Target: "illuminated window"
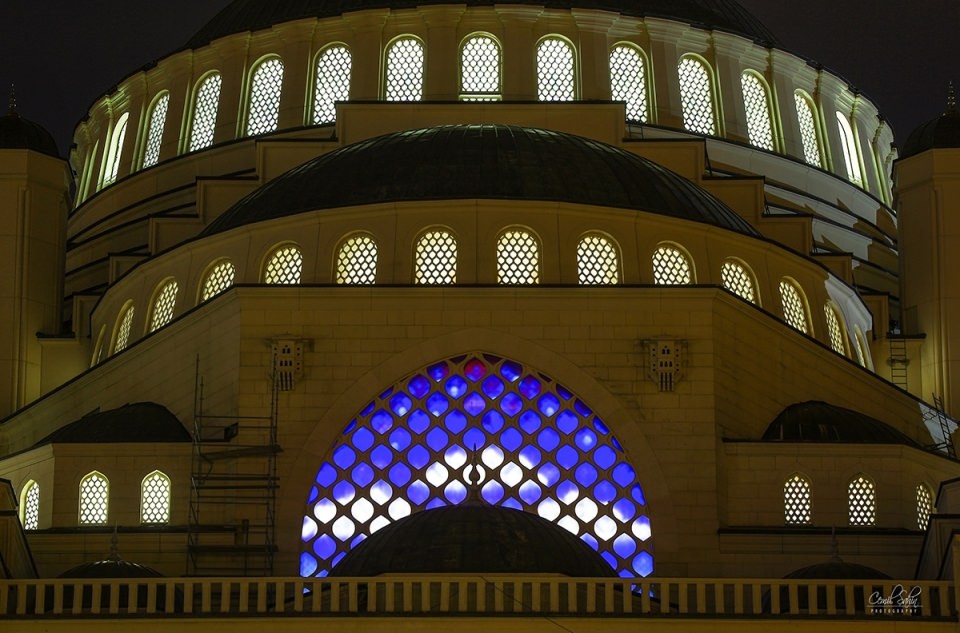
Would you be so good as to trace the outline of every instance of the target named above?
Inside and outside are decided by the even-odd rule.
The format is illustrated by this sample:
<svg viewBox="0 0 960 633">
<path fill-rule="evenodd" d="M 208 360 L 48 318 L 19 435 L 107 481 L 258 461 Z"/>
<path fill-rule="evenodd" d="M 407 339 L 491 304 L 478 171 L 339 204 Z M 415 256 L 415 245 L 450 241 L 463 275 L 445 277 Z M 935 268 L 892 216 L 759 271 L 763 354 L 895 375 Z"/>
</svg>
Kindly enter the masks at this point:
<svg viewBox="0 0 960 633">
<path fill-rule="evenodd" d="M 929 524 L 929 520 L 933 509 L 933 494 L 930 487 L 923 483 L 919 483 L 916 489 L 917 513 L 918 528 L 921 530 L 926 530 Z"/>
<path fill-rule="evenodd" d="M 746 301 L 757 304 L 757 296 L 756 285 L 753 277 L 743 265 L 736 261 L 732 260 L 726 260 L 721 267 L 721 280 L 724 287 Z"/>
<path fill-rule="evenodd" d="M 40 489 L 37 481 L 29 481 L 23 489 L 20 498 L 20 520 L 24 530 L 37 530 L 39 527 L 39 509 Z"/>
<path fill-rule="evenodd" d="M 79 490 L 79 525 L 106 525 L 108 520 L 109 480 L 101 472 L 93 471 L 81 479 Z"/>
<path fill-rule="evenodd" d="M 809 525 L 812 521 L 812 506 L 811 487 L 807 478 L 799 474 L 794 474 L 784 482 L 784 506 L 785 524 L 790 525 Z"/>
<path fill-rule="evenodd" d="M 619 283 L 619 259 L 616 247 L 609 239 L 601 235 L 593 234 L 584 237 L 578 244 L 577 255 L 579 278 L 579 283 L 583 285 L 611 285 Z"/>
<path fill-rule="evenodd" d="M 526 285 L 539 283 L 539 247 L 536 239 L 528 232 L 518 229 L 514 229 L 503 232 L 497 242 L 498 283 L 510 285 Z"/>
<path fill-rule="evenodd" d="M 153 332 L 166 325 L 171 321 L 173 317 L 178 289 L 178 284 L 176 280 L 167 280 L 156 293 L 151 316 L 149 331 Z"/>
<path fill-rule="evenodd" d="M 249 101 L 249 113 L 247 127 L 247 135 L 251 136 L 271 132 L 277 129 L 282 88 L 284 66 L 281 59 L 275 57 L 266 59 L 257 65 L 252 77 Z"/>
<path fill-rule="evenodd" d="M 876 495 L 874 482 L 863 474 L 857 474 L 850 482 L 848 486 L 848 512 L 850 525 L 871 526 L 876 524 Z"/>
<path fill-rule="evenodd" d="M 336 101 L 347 101 L 349 97 L 352 65 L 352 57 L 350 52 L 345 46 L 335 45 L 325 49 L 317 58 L 313 115 L 313 124 L 318 125 L 336 122 Z"/>
<path fill-rule="evenodd" d="M 228 260 L 221 260 L 210 269 L 204 281 L 201 297 L 201 301 L 206 301 L 210 299 L 231 287 L 234 283 L 235 271 L 234 265 Z"/>
<path fill-rule="evenodd" d="M 805 160 L 809 164 L 819 168 L 822 167 L 819 138 L 814 106 L 812 100 L 798 90 L 794 95 Z"/>
<path fill-rule="evenodd" d="M 705 64 L 696 58 L 686 57 L 681 60 L 678 70 L 680 86 L 681 104 L 685 129 L 697 133 L 711 135 L 716 134 L 716 129 L 710 73 Z"/>
<path fill-rule="evenodd" d="M 158 162 L 170 97 L 169 92 L 165 92 L 156 98 L 150 112 L 148 131 L 146 141 L 146 148 L 144 152 L 143 164 L 143 168 L 151 167 Z"/>
<path fill-rule="evenodd" d="M 337 283 L 348 285 L 369 285 L 376 283 L 377 263 L 377 245 L 372 237 L 364 235 L 356 235 L 344 241 L 339 250 L 337 270 Z"/>
<path fill-rule="evenodd" d="M 92 148 L 88 153 L 84 163 L 83 172 L 77 198 L 78 202 L 81 202 L 89 196 L 94 179 L 94 169 L 95 161 L 99 148 L 99 140 L 97 140 Z"/>
<path fill-rule="evenodd" d="M 494 101 L 500 99 L 500 47 L 497 41 L 490 36 L 482 35 L 471 35 L 463 44 L 461 51 L 461 99 L 469 101 Z"/>
<path fill-rule="evenodd" d="M 863 186 L 863 179 L 857 152 L 855 135 L 850 123 L 846 116 L 837 110 L 836 115 L 845 164 L 847 169 L 848 179 L 859 186 Z"/>
<path fill-rule="evenodd" d="M 806 304 L 802 292 L 796 284 L 789 280 L 783 279 L 780 283 L 780 292 L 785 321 L 792 327 L 797 330 L 806 334 L 810 332 L 809 321 L 807 315 Z"/>
<path fill-rule="evenodd" d="M 169 524 L 170 516 L 171 483 L 169 477 L 159 471 L 153 471 L 142 480 L 141 489 L 141 524 Z"/>
<path fill-rule="evenodd" d="M 189 140 L 188 151 L 196 151 L 210 146 L 213 142 L 217 118 L 222 79 L 221 74 L 215 73 L 206 77 L 200 84 L 196 91 L 192 116 L 192 125 Z"/>
<path fill-rule="evenodd" d="M 772 123 L 770 113 L 770 101 L 766 85 L 755 73 L 747 71 L 741 75 L 741 82 L 750 143 L 757 147 L 771 151 L 775 150 L 773 136 Z"/>
<path fill-rule="evenodd" d="M 470 354 L 424 367 L 388 389 L 382 389 L 346 426 L 312 481 L 301 527 L 300 575 L 325 577 L 350 549 L 388 524 L 426 509 L 461 504 L 467 499 L 472 451 L 477 450 L 480 495 L 487 504 L 530 512 L 556 524 L 582 539 L 622 576 L 646 576 L 653 572 L 653 540 L 643 492 L 633 466 L 607 424 L 578 396 L 537 369 L 488 354 Z"/>
<path fill-rule="evenodd" d="M 122 149 L 129 117 L 129 113 L 124 113 L 118 120 L 111 135 L 107 146 L 106 167 L 103 180 L 103 185 L 105 186 L 115 181 L 118 174 Z"/>
<path fill-rule="evenodd" d="M 665 245 L 658 248 L 653 255 L 652 262 L 654 280 L 657 285 L 685 285 L 693 282 L 692 267 L 689 260 L 685 254 L 677 248 Z"/>
<path fill-rule="evenodd" d="M 617 101 L 624 101 L 626 105 L 626 120 L 647 122 L 647 95 L 644 60 L 638 49 L 632 45 L 622 44 L 612 49 L 610 56 L 611 98 Z"/>
<path fill-rule="evenodd" d="M 539 101 L 571 101 L 575 99 L 575 65 L 573 47 L 565 41 L 554 36 L 541 41 L 537 50 L 538 95 Z"/>
<path fill-rule="evenodd" d="M 264 274 L 264 282 L 268 284 L 281 285 L 300 284 L 302 268 L 302 254 L 296 246 L 288 245 L 277 249 L 269 259 Z"/>
<path fill-rule="evenodd" d="M 868 368 L 867 358 L 868 354 L 867 347 L 862 334 L 859 329 L 859 327 L 855 327 L 856 352 L 859 364 L 863 367 Z"/>
<path fill-rule="evenodd" d="M 434 230 L 423 234 L 417 243 L 415 261 L 415 283 L 426 285 L 440 285 L 456 283 L 457 260 L 457 241 L 449 232 L 442 230 Z"/>
<path fill-rule="evenodd" d="M 424 59 L 424 47 L 417 39 L 406 37 L 393 42 L 387 50 L 386 65 L 385 100 L 390 101 L 418 101 L 422 99 L 423 91 Z"/>
<path fill-rule="evenodd" d="M 830 343 L 832 348 L 837 354 L 846 355 L 846 347 L 844 343 L 844 337 L 840 319 L 835 308 L 828 304 L 824 308 Z"/>
<path fill-rule="evenodd" d="M 113 354 L 117 353 L 125 349 L 129 342 L 134 314 L 134 307 L 128 304 L 120 313 L 115 330 L 114 337 Z"/>
</svg>

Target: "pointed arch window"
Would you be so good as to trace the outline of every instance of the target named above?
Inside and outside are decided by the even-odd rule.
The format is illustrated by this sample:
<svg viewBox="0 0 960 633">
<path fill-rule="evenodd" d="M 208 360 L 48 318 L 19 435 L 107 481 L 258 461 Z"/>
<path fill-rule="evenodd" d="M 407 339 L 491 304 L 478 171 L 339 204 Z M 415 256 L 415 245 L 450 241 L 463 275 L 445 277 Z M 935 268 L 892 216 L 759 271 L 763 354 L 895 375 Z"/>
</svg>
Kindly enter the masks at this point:
<svg viewBox="0 0 960 633">
<path fill-rule="evenodd" d="M 134 306 L 129 304 L 122 309 L 117 321 L 113 338 L 114 343 L 112 352 L 115 354 L 122 351 L 128 346 L 131 332 L 134 315 Z"/>
<path fill-rule="evenodd" d="M 578 244 L 577 255 L 579 281 L 580 285 L 613 285 L 619 283 L 619 257 L 617 249 L 613 242 L 604 235 L 596 234 L 590 234 L 583 237 Z"/>
<path fill-rule="evenodd" d="M 411 37 L 403 37 L 391 43 L 387 50 L 386 60 L 385 99 L 389 101 L 420 101 L 423 96 L 424 62 L 424 46 L 418 39 Z"/>
<path fill-rule="evenodd" d="M 378 251 L 376 241 L 369 235 L 356 235 L 346 239 L 342 244 L 339 250 L 337 268 L 337 283 L 344 285 L 374 285 L 376 281 Z"/>
<path fill-rule="evenodd" d="M 724 287 L 741 298 L 756 305 L 758 296 L 756 284 L 753 276 L 744 265 L 734 259 L 729 259 L 722 264 L 721 271 L 721 280 Z"/>
<path fill-rule="evenodd" d="M 872 526 L 876 524 L 876 492 L 875 485 L 872 479 L 862 473 L 855 476 L 848 485 L 848 510 L 849 524 L 856 526 Z"/>
<path fill-rule="evenodd" d="M 79 488 L 79 525 L 107 525 L 108 517 L 109 491 L 109 481 L 106 476 L 96 470 L 82 477 Z"/>
<path fill-rule="evenodd" d="M 498 101 L 501 96 L 501 52 L 499 43 L 493 37 L 483 34 L 475 34 L 468 37 L 461 46 L 460 99 L 466 101 Z"/>
<path fill-rule="evenodd" d="M 838 127 L 848 178 L 852 182 L 857 185 L 862 187 L 864 183 L 857 150 L 857 145 L 855 133 L 848 118 L 841 112 L 837 110 L 836 114 Z"/>
<path fill-rule="evenodd" d="M 113 183 L 117 178 L 119 170 L 121 154 L 129 118 L 129 113 L 125 113 L 119 117 L 110 138 L 107 147 L 107 152 L 103 182 L 103 186 Z"/>
<path fill-rule="evenodd" d="M 171 484 L 169 477 L 160 471 L 155 470 L 143 479 L 141 485 L 141 524 L 169 524 L 170 518 Z"/>
<path fill-rule="evenodd" d="M 809 480 L 798 472 L 788 478 L 784 484 L 784 509 L 785 525 L 808 525 L 812 523 L 812 505 L 811 486 Z"/>
<path fill-rule="evenodd" d="M 626 105 L 626 117 L 628 121 L 646 122 L 648 117 L 646 76 L 644 59 L 638 48 L 631 44 L 621 44 L 616 46 L 611 50 L 610 57 L 611 98 L 616 101 L 624 101 Z"/>
<path fill-rule="evenodd" d="M 20 500 L 20 519 L 24 530 L 37 530 L 39 527 L 39 514 L 40 492 L 39 484 L 31 479 L 24 487 L 21 493 Z"/>
<path fill-rule="evenodd" d="M 252 136 L 276 131 L 278 125 L 284 67 L 283 62 L 279 57 L 271 57 L 260 62 L 253 72 L 249 100 L 249 111 L 247 127 L 247 135 Z"/>
<path fill-rule="evenodd" d="M 199 84 L 195 94 L 192 116 L 192 123 L 187 151 L 195 151 L 206 148 L 213 144 L 217 118 L 222 81 L 220 73 L 213 73 L 204 78 Z"/>
<path fill-rule="evenodd" d="M 352 65 L 352 57 L 348 47 L 341 45 L 333 45 L 324 49 L 317 57 L 313 114 L 313 125 L 319 125 L 333 123 L 336 119 L 336 102 L 341 101 L 349 100 Z"/>
<path fill-rule="evenodd" d="M 685 129 L 700 134 L 713 135 L 717 133 L 711 72 L 705 62 L 697 58 L 691 57 L 684 57 L 681 61 L 678 68 L 681 102 L 681 106 Z"/>
<path fill-rule="evenodd" d="M 573 101 L 576 97 L 576 83 L 574 50 L 571 44 L 559 37 L 551 36 L 542 40 L 538 46 L 537 51 L 538 95 L 539 101 Z"/>
<path fill-rule="evenodd" d="M 821 144 L 818 132 L 816 110 L 811 98 L 799 90 L 794 93 L 796 110 L 803 148 L 805 161 L 815 167 L 822 168 L 821 152 L 820 148 Z"/>
<path fill-rule="evenodd" d="M 768 87 L 762 78 L 756 73 L 752 71 L 745 71 L 741 76 L 741 84 L 745 109 L 749 139 L 752 145 L 770 151 L 775 150 L 771 111 L 771 104 Z"/>
<path fill-rule="evenodd" d="M 652 262 L 654 281 L 657 285 L 686 285 L 694 282 L 693 269 L 690 259 L 681 249 L 671 245 L 662 245 L 653 253 Z"/>
<path fill-rule="evenodd" d="M 454 236 L 442 229 L 425 232 L 417 242 L 415 260 L 415 283 L 423 285 L 448 285 L 456 283 L 457 261 L 457 242 Z"/>
<path fill-rule="evenodd" d="M 836 353 L 845 356 L 847 355 L 844 332 L 841 319 L 835 307 L 829 304 L 825 304 L 824 310 L 831 347 Z"/>
<path fill-rule="evenodd" d="M 531 285 L 539 283 L 539 245 L 537 239 L 530 233 L 521 229 L 510 229 L 501 234 L 497 243 L 497 253 L 498 283 L 506 285 Z"/>
<path fill-rule="evenodd" d="M 264 271 L 264 280 L 265 284 L 282 285 L 294 285 L 300 283 L 302 270 L 303 260 L 300 249 L 293 245 L 285 245 L 275 250 L 269 258 Z"/>
<path fill-rule="evenodd" d="M 169 92 L 164 91 L 155 99 L 150 111 L 148 129 L 142 167 L 147 168 L 158 163 L 170 97 Z"/>
<path fill-rule="evenodd" d="M 924 483 L 917 484 L 916 492 L 917 514 L 918 529 L 925 531 L 929 524 L 930 517 L 933 512 L 933 493 L 929 486 Z"/>
<path fill-rule="evenodd" d="M 151 317 L 149 331 L 153 332 L 165 326 L 172 320 L 174 313 L 178 288 L 177 280 L 171 279 L 164 282 L 156 291 L 151 313 Z"/>
<path fill-rule="evenodd" d="M 201 302 L 205 302 L 228 289 L 233 285 L 235 276 L 235 267 L 231 261 L 225 259 L 217 262 L 211 266 L 204 280 L 201 295 Z"/>
<path fill-rule="evenodd" d="M 780 292 L 784 318 L 788 325 L 805 334 L 809 334 L 811 330 L 806 301 L 803 292 L 797 284 L 791 280 L 785 278 L 780 281 Z"/>
</svg>

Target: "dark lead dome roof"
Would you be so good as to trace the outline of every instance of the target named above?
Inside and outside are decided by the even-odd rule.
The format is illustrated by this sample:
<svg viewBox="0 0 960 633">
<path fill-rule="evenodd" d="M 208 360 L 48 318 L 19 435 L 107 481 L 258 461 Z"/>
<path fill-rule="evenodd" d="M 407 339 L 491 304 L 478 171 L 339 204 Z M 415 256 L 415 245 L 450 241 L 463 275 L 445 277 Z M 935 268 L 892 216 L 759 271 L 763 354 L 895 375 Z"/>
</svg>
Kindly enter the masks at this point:
<svg viewBox="0 0 960 633">
<path fill-rule="evenodd" d="M 559 574 L 571 577 L 608 577 L 616 575 L 613 569 L 588 545 L 566 530 L 532 513 L 468 501 L 461 505 L 435 508 L 414 514 L 382 528 L 348 553 L 333 569 L 330 575 L 344 577 L 369 577 L 384 574 L 482 573 Z"/>
<path fill-rule="evenodd" d="M 734 0 L 505 0 L 499 3 L 492 0 L 274 0 L 267 2 L 260 0 L 235 0 L 196 33 L 186 44 L 186 48 L 197 48 L 226 35 L 268 28 L 273 25 L 308 17 L 331 17 L 352 11 L 380 8 L 404 9 L 444 3 L 470 6 L 509 5 L 514 4 L 540 6 L 557 9 L 575 8 L 600 10 L 638 17 L 648 16 L 670 19 L 731 32 L 765 42 L 776 43 L 776 38 L 767 28 Z"/>
<path fill-rule="evenodd" d="M 387 202 L 456 199 L 491 199 L 557 201 L 638 210 L 710 224 L 756 237 L 758 233 L 729 207 L 688 180 L 647 159 L 608 144 L 555 131 L 502 125 L 452 125 L 393 133 L 355 143 L 313 159 L 262 186 L 216 219 L 203 232 L 207 235 L 258 222 L 315 210 Z"/>
<path fill-rule="evenodd" d="M 51 134 L 43 127 L 20 116 L 16 112 L 12 111 L 0 118 L 0 150 L 7 149 L 23 149 L 36 151 L 54 157 L 60 158 L 56 144 Z"/>
<path fill-rule="evenodd" d="M 768 441 L 807 442 L 834 442 L 900 444 L 920 448 L 919 444 L 906 435 L 883 422 L 859 412 L 836 406 L 820 401 L 809 401 L 791 405 L 783 410 L 768 427 L 762 439 Z"/>
<path fill-rule="evenodd" d="M 947 111 L 942 115 L 916 128 L 909 136 L 903 148 L 901 158 L 906 158 L 933 149 L 960 148 L 960 112 L 956 108 L 955 104 L 951 104 Z"/>
<path fill-rule="evenodd" d="M 72 578 L 76 579 L 89 578 L 145 578 L 162 577 L 162 574 L 147 566 L 117 558 L 109 558 L 100 561 L 85 563 L 70 569 L 59 574 L 58 578 Z"/>
<path fill-rule="evenodd" d="M 53 443 L 107 443 L 140 442 L 189 442 L 192 438 L 175 415 L 162 405 L 151 402 L 139 402 L 125 405 L 115 409 L 92 412 L 79 419 L 64 426 L 39 441 L 35 446 Z"/>
</svg>

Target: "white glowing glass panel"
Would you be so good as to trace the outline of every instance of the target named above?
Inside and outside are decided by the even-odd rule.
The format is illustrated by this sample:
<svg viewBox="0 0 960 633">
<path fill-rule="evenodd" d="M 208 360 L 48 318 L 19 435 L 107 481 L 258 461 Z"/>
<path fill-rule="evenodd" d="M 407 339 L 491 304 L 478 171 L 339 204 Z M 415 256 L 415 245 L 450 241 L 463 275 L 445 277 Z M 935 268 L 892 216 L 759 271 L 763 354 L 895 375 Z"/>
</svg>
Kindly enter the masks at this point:
<svg viewBox="0 0 960 633">
<path fill-rule="evenodd" d="M 692 283 L 692 268 L 688 259 L 679 249 L 667 246 L 661 246 L 655 252 L 652 259 L 652 264 L 654 280 L 657 285 L 686 285 Z"/>
<path fill-rule="evenodd" d="M 347 285 L 371 285 L 376 282 L 377 264 L 377 245 L 372 237 L 364 235 L 358 235 L 349 238 L 342 244 L 338 255 L 337 274 L 337 283 Z"/>
<path fill-rule="evenodd" d="M 792 327 L 797 330 L 804 333 L 809 333 L 809 326 L 805 304 L 799 288 L 789 281 L 784 279 L 780 283 L 780 292 L 785 321 Z"/>
<path fill-rule="evenodd" d="M 933 510 L 933 496 L 929 487 L 925 484 L 921 483 L 916 487 L 917 516 L 918 528 L 925 531 L 929 524 L 929 520 Z"/>
<path fill-rule="evenodd" d="M 467 39 L 461 50 L 461 98 L 465 100 L 497 100 L 500 96 L 500 48 L 496 40 L 488 36 L 476 35 Z"/>
<path fill-rule="evenodd" d="M 540 101 L 571 101 L 575 99 L 575 72 L 574 55 L 572 47 L 566 41 L 556 38 L 547 38 L 540 43 L 537 50 L 538 96 Z"/>
<path fill-rule="evenodd" d="M 600 235 L 587 235 L 578 243 L 577 254 L 579 283 L 583 285 L 612 285 L 619 283 L 619 258 L 616 248 L 610 240 Z"/>
<path fill-rule="evenodd" d="M 861 366 L 867 368 L 867 363 L 866 357 L 867 355 L 867 349 L 861 333 L 858 328 L 855 332 L 856 346 L 855 345 L 858 362 Z"/>
<path fill-rule="evenodd" d="M 835 309 L 829 305 L 825 305 L 824 310 L 831 347 L 837 354 L 846 355 L 843 332 L 841 324 Z"/>
<path fill-rule="evenodd" d="M 264 273 L 264 282 L 268 284 L 281 285 L 293 285 L 300 284 L 302 268 L 302 254 L 296 246 L 284 246 L 275 251 L 269 260 Z"/>
<path fill-rule="evenodd" d="M 424 50 L 422 45 L 418 40 L 411 38 L 404 38 L 394 42 L 387 51 L 386 68 L 385 97 L 386 101 L 418 101 L 422 99 L 423 91 L 424 59 Z"/>
<path fill-rule="evenodd" d="M 79 490 L 79 525 L 105 525 L 108 520 L 109 482 L 105 476 L 95 471 L 87 475 L 81 480 Z"/>
<path fill-rule="evenodd" d="M 221 74 L 214 74 L 205 78 L 197 90 L 194 103 L 192 124 L 188 148 L 191 152 L 209 147 L 213 142 L 217 118 L 222 79 Z"/>
<path fill-rule="evenodd" d="M 318 125 L 336 122 L 336 102 L 349 100 L 352 65 L 352 57 L 350 52 L 345 46 L 332 46 L 324 50 L 318 57 L 316 69 L 316 80 L 313 111 L 313 124 Z"/>
<path fill-rule="evenodd" d="M 740 264 L 731 260 L 724 262 L 721 268 L 721 278 L 723 286 L 746 301 L 756 304 L 757 293 L 755 284 L 752 275 Z"/>
<path fill-rule="evenodd" d="M 129 117 L 129 113 L 125 113 L 120 117 L 112 135 L 108 147 L 107 166 L 103 181 L 104 185 L 110 184 L 116 180 L 119 170 L 120 160 Z"/>
<path fill-rule="evenodd" d="M 134 316 L 134 306 L 127 307 L 118 321 L 117 329 L 114 338 L 114 344 L 113 353 L 117 353 L 125 349 L 128 345 L 132 328 L 132 324 Z"/>
<path fill-rule="evenodd" d="M 151 167 L 158 162 L 170 97 L 169 93 L 164 93 L 154 103 L 149 119 L 149 124 L 143 161 L 143 168 Z"/>
<path fill-rule="evenodd" d="M 809 164 L 819 168 L 822 167 L 816 121 L 813 107 L 809 99 L 797 91 L 794 96 L 805 160 Z"/>
<path fill-rule="evenodd" d="M 626 119 L 631 121 L 647 122 L 647 96 L 645 70 L 643 58 L 636 48 L 626 45 L 621 45 L 614 48 L 610 54 L 611 98 L 617 101 L 624 101 L 626 105 Z"/>
<path fill-rule="evenodd" d="M 539 283 L 539 247 L 537 241 L 530 233 L 520 230 L 511 230 L 503 233 L 498 240 L 497 249 L 498 283 L 510 285 L 527 285 Z"/>
<path fill-rule="evenodd" d="M 40 488 L 37 482 L 33 481 L 24 490 L 21 497 L 22 511 L 22 525 L 25 530 L 36 530 L 39 526 L 39 510 Z"/>
<path fill-rule="evenodd" d="M 141 524 L 166 524 L 170 522 L 171 481 L 164 473 L 155 470 L 143 479 L 141 487 Z"/>
<path fill-rule="evenodd" d="M 178 283 L 174 280 L 170 280 L 163 285 L 156 295 L 152 311 L 150 327 L 150 332 L 153 332 L 168 324 L 173 319 L 178 288 Z"/>
<path fill-rule="evenodd" d="M 282 60 L 278 58 L 271 58 L 259 63 L 253 75 L 250 92 L 247 135 L 251 136 L 271 132 L 277 129 L 282 88 L 282 83 L 284 67 Z"/>
<path fill-rule="evenodd" d="M 753 73 L 746 72 L 741 75 L 741 84 L 747 121 L 748 132 L 750 143 L 755 146 L 773 152 L 774 148 L 772 125 L 770 113 L 770 103 L 765 84 Z"/>
<path fill-rule="evenodd" d="M 687 130 L 697 133 L 711 135 L 716 134 L 716 128 L 710 74 L 703 63 L 695 59 L 687 57 L 681 61 L 678 68 L 682 109 L 684 125 Z"/>
<path fill-rule="evenodd" d="M 205 278 L 201 297 L 201 301 L 206 301 L 226 290 L 233 285 L 235 276 L 235 268 L 231 261 L 225 260 L 214 265 Z"/>
<path fill-rule="evenodd" d="M 417 243 L 415 261 L 415 283 L 425 285 L 443 285 L 456 283 L 457 257 L 457 241 L 448 231 L 435 230 L 423 234 Z"/>
<path fill-rule="evenodd" d="M 848 484 L 848 513 L 850 525 L 873 526 L 876 522 L 876 494 L 874 482 L 860 473 Z"/>
<path fill-rule="evenodd" d="M 812 506 L 811 487 L 809 481 L 800 474 L 794 474 L 784 483 L 784 506 L 785 524 L 790 525 L 806 525 L 812 523 Z"/>
<path fill-rule="evenodd" d="M 836 114 L 842 149 L 848 177 L 850 181 L 859 186 L 863 186 L 863 179 L 858 157 L 854 132 L 848 119 L 843 113 L 837 111 Z"/>
</svg>

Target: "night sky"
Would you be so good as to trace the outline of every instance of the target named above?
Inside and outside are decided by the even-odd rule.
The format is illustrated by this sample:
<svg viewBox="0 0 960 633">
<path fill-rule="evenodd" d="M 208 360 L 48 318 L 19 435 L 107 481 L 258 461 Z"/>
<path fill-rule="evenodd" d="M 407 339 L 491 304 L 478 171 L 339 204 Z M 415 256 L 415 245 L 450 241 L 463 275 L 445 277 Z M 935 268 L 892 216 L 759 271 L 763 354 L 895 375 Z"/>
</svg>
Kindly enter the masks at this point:
<svg viewBox="0 0 960 633">
<path fill-rule="evenodd" d="M 0 0 L 0 86 L 16 85 L 19 114 L 43 125 L 53 133 L 62 154 L 70 146 L 73 128 L 94 101 L 127 75 L 179 47 L 230 0 L 162 0 L 158 2 L 102 0 Z M 785 49 L 824 64 L 870 97 L 894 128 L 900 144 L 915 126 L 940 114 L 945 108 L 948 79 L 960 83 L 960 0 L 738 0 L 777 35 Z"/>
</svg>

